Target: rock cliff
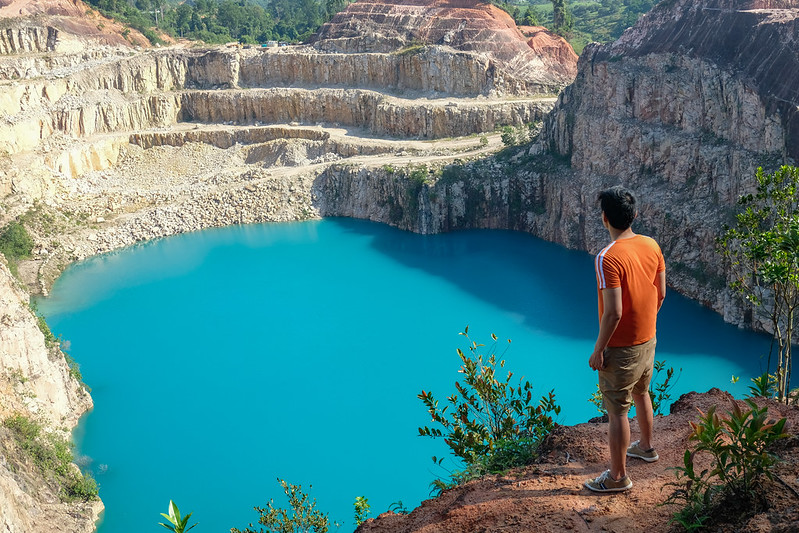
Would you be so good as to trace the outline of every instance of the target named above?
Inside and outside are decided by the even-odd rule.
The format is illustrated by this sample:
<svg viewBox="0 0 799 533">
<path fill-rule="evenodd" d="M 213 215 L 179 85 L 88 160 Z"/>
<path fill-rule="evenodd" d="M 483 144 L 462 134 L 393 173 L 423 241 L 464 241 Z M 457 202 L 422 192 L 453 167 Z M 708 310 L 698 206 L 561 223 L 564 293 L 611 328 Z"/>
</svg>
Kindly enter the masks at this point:
<svg viewBox="0 0 799 533">
<path fill-rule="evenodd" d="M 557 92 L 557 88 L 571 80 L 575 73 L 576 56 L 570 46 L 561 38 L 548 34 L 555 47 L 530 47 L 510 16 L 492 4 L 479 0 L 359 0 L 349 6 L 321 28 L 316 37 L 315 46 L 321 50 L 347 52 L 379 52 L 388 53 L 408 47 L 418 47 L 421 42 L 485 56 L 490 60 L 490 68 L 501 71 L 503 75 L 524 80 L 529 89 L 539 92 Z"/>
<path fill-rule="evenodd" d="M 638 192 L 643 202 L 636 230 L 658 238 L 669 262 L 669 285 L 721 313 L 731 322 L 743 325 L 745 314 L 738 299 L 730 292 L 724 266 L 714 246 L 724 224 L 731 222 L 738 196 L 752 190 L 757 166 L 770 170 L 797 160 L 796 129 L 799 89 L 793 80 L 798 71 L 799 52 L 791 44 L 799 33 L 797 2 L 663 2 L 614 44 L 589 46 L 581 57 L 576 81 L 562 92 L 538 142 L 521 151 L 511 160 L 455 166 L 433 174 L 422 189 L 402 185 L 387 193 L 381 183 L 398 179 L 394 175 L 376 179 L 364 170 L 345 168 L 323 174 L 318 185 L 325 190 L 322 212 L 391 221 L 409 230 L 436 232 L 465 227 L 511 228 L 525 231 L 572 248 L 596 251 L 607 237 L 596 219 L 596 193 L 603 187 L 622 182 Z M 357 194 L 345 194 L 340 191 L 361 191 Z"/>
<path fill-rule="evenodd" d="M 64 433 L 76 425 L 79 416 L 92 406 L 91 398 L 74 376 L 58 347 L 47 342 L 29 305 L 29 296 L 18 285 L 4 263 L 0 262 L 0 401 L 0 417 L 4 419 L 15 414 L 21 414 L 38 421 L 56 431 Z M 26 453 L 19 450 L 9 437 L 7 429 L 0 427 L 0 451 L 3 458 L 0 462 L 0 526 L 5 531 L 39 533 L 92 531 L 102 505 L 98 502 L 87 504 L 61 504 L 58 492 L 40 479 L 37 470 Z"/>
<path fill-rule="evenodd" d="M 724 314 L 726 320 L 741 323 L 743 315 L 736 299 L 728 292 L 724 267 L 715 250 L 715 241 L 724 223 L 729 223 L 738 196 L 752 190 L 757 166 L 772 170 L 779 165 L 796 161 L 799 149 L 797 132 L 799 97 L 799 50 L 792 44 L 799 33 L 799 4 L 794 1 L 678 1 L 660 3 L 614 44 L 587 47 L 580 59 L 579 72 L 574 84 L 561 94 L 555 110 L 548 119 L 543 137 L 545 148 L 566 159 L 574 178 L 562 192 L 565 203 L 585 217 L 594 211 L 592 194 L 582 198 L 572 191 L 621 181 L 638 190 L 644 202 L 640 228 L 659 238 L 671 266 L 669 281 L 683 292 Z M 583 233 L 577 221 L 563 218 L 573 235 Z M 595 248 L 595 241 L 585 240 L 580 247 Z"/>
</svg>

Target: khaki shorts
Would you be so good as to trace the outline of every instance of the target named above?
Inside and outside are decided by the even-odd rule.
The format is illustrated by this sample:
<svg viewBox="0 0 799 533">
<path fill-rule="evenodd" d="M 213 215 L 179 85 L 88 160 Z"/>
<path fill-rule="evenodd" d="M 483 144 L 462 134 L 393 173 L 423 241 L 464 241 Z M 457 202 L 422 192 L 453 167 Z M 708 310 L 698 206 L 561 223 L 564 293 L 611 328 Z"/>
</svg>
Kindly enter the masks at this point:
<svg viewBox="0 0 799 533">
<path fill-rule="evenodd" d="M 641 344 L 627 347 L 607 347 L 604 353 L 605 368 L 598 372 L 599 387 L 603 395 L 605 407 L 609 414 L 619 415 L 627 413 L 632 403 L 632 394 L 640 395 L 647 392 L 652 375 L 653 369 L 656 339 L 654 338 Z"/>
</svg>

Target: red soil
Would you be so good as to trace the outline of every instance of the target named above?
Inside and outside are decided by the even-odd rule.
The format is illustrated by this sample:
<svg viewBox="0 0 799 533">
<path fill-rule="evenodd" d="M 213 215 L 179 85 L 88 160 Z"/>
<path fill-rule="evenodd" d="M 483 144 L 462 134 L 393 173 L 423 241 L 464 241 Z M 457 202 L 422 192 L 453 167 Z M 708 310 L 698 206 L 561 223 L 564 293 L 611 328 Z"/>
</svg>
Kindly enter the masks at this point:
<svg viewBox="0 0 799 533">
<path fill-rule="evenodd" d="M 676 479 L 672 468 L 682 464 L 683 454 L 689 445 L 690 421 L 696 421 L 698 408 L 704 411 L 716 404 L 720 414 L 729 410 L 731 398 L 727 393 L 714 389 L 705 394 L 689 393 L 673 404 L 671 415 L 656 417 L 656 447 L 661 459 L 653 464 L 630 458 L 626 467 L 634 485 L 630 491 L 607 495 L 593 493 L 582 486 L 584 481 L 597 475 L 607 468 L 606 424 L 591 422 L 557 429 L 546 444 L 547 451 L 540 463 L 500 476 L 490 476 L 444 492 L 439 498 L 428 500 L 408 515 L 400 515 L 389 512 L 367 521 L 356 531 L 360 533 L 422 533 L 598 531 L 664 533 L 675 530 L 668 522 L 676 507 L 661 505 L 673 489 L 668 484 Z M 759 400 L 758 404 L 768 404 L 770 418 L 788 417 L 787 432 L 792 435 L 779 443 L 776 453 L 784 460 L 776 467 L 776 479 L 767 484 L 768 511 L 741 522 L 715 527 L 709 531 L 741 532 L 797 532 L 799 528 L 799 440 L 796 433 L 799 422 L 799 407 L 782 405 L 772 401 Z M 632 439 L 636 440 L 637 424 L 632 423 Z"/>
</svg>

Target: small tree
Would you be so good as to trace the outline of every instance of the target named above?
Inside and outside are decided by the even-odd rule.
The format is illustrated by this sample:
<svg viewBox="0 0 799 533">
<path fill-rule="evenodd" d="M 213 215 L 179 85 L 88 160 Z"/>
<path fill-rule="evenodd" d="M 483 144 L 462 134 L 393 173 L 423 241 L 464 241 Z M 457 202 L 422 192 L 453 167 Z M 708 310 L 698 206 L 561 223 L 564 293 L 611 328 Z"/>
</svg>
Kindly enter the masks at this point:
<svg viewBox="0 0 799 533">
<path fill-rule="evenodd" d="M 11 221 L 0 234 L 0 252 L 4 254 L 8 260 L 13 261 L 29 258 L 34 244 L 33 240 L 23 225 L 16 221 Z"/>
<path fill-rule="evenodd" d="M 489 348 L 487 357 L 480 353 L 482 346 L 468 338 L 468 328 L 461 334 L 469 340 L 469 354 L 456 350 L 463 364 L 460 371 L 464 376 L 464 384 L 455 382 L 457 393 L 447 398 L 448 405 L 441 407 L 430 392 L 423 391 L 418 396 L 424 403 L 434 422 L 444 429 L 425 427 L 418 428 L 420 436 L 442 437 L 453 453 L 470 465 L 480 462 L 484 456 L 491 456 L 510 443 L 522 440 L 537 443 L 555 426 L 550 414 L 559 414 L 561 408 L 555 404 L 554 391 L 544 396 L 537 402 L 533 399 L 531 382 L 519 380 L 517 387 L 510 384 L 514 374 L 509 371 L 504 378 L 500 375 L 505 364 L 496 354 L 497 336 L 492 334 L 494 344 Z"/>
<path fill-rule="evenodd" d="M 767 365 L 770 370 L 772 353 L 776 343 L 777 355 L 777 395 L 779 400 L 788 402 L 791 373 L 791 342 L 795 331 L 799 298 L 799 168 L 784 166 L 772 174 L 766 174 L 760 167 L 756 174 L 757 189 L 754 193 L 741 196 L 738 203 L 743 209 L 736 217 L 735 227 L 728 228 L 718 242 L 719 250 L 729 262 L 734 279 L 731 287 L 740 293 L 772 328 L 773 340 Z"/>
<path fill-rule="evenodd" d="M 303 492 L 301 486 L 290 484 L 282 479 L 278 479 L 289 502 L 291 509 L 290 511 L 274 506 L 274 500 L 270 499 L 266 508 L 254 507 L 259 516 L 259 524 L 267 528 L 256 530 L 254 525 L 250 524 L 246 529 L 242 530 L 231 528 L 231 533 L 326 533 L 330 527 L 328 515 L 316 509 L 316 500 Z"/>
</svg>

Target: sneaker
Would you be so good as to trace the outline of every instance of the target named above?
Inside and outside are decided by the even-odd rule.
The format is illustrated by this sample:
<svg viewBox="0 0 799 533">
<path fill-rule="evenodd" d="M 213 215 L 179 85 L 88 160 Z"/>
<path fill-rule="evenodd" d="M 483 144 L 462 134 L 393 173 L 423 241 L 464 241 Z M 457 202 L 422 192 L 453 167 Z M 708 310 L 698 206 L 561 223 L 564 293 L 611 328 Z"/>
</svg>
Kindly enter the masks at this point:
<svg viewBox="0 0 799 533">
<path fill-rule="evenodd" d="M 584 484 L 587 488 L 595 492 L 619 492 L 629 490 L 633 485 L 631 479 L 626 475 L 622 478 L 618 480 L 613 480 L 610 475 L 610 470 L 607 470 L 595 479 L 587 480 Z"/>
<path fill-rule="evenodd" d="M 627 450 L 626 455 L 630 457 L 633 457 L 641 459 L 647 462 L 653 462 L 658 461 L 659 457 L 656 451 L 652 448 L 648 450 L 643 450 L 639 445 L 639 441 L 634 441 Z"/>
</svg>

